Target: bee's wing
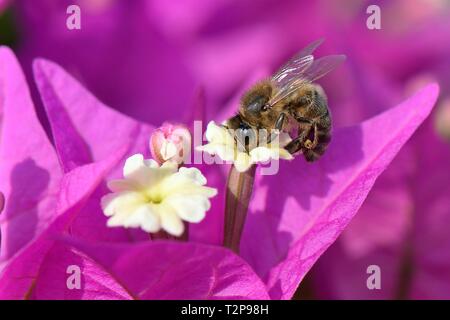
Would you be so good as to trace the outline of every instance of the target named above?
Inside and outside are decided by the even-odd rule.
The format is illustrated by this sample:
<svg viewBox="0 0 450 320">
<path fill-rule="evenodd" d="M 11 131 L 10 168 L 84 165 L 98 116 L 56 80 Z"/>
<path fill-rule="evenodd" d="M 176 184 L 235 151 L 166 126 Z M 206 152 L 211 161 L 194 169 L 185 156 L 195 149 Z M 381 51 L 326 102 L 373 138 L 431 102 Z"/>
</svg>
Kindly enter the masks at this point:
<svg viewBox="0 0 450 320">
<path fill-rule="evenodd" d="M 333 70 L 338 66 L 345 61 L 346 57 L 345 55 L 331 55 L 322 57 L 314 61 L 314 62 L 305 72 L 303 76 L 308 81 L 313 82 L 322 77 Z"/>
<path fill-rule="evenodd" d="M 287 83 L 291 78 L 305 70 L 313 63 L 314 58 L 312 54 L 315 50 L 324 40 L 322 39 L 318 39 L 307 46 L 299 52 L 293 57 L 274 74 L 272 78 L 276 81 L 282 83 Z"/>
<path fill-rule="evenodd" d="M 284 67 L 285 71 L 280 78 L 279 73 L 277 73 L 272 79 L 276 84 L 280 90 L 269 100 L 268 104 L 272 106 L 284 98 L 288 96 L 305 84 L 310 83 L 324 76 L 335 68 L 345 60 L 345 55 L 329 55 L 316 60 L 312 59 L 309 63 L 298 64 L 294 66 L 289 66 L 289 63 Z"/>
<path fill-rule="evenodd" d="M 283 87 L 291 82 L 298 77 L 303 73 L 313 64 L 314 60 L 313 55 L 301 56 L 303 57 L 296 56 L 292 59 L 275 74 L 272 78 L 277 84 L 279 87 Z"/>
</svg>

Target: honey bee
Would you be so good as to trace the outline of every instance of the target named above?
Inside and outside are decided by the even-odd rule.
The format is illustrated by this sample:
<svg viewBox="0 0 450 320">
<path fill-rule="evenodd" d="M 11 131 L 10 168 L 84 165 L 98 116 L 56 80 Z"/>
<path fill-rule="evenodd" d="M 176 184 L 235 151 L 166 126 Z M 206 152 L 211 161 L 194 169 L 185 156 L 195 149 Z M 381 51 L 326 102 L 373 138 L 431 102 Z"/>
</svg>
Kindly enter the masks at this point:
<svg viewBox="0 0 450 320">
<path fill-rule="evenodd" d="M 278 132 L 282 131 L 289 132 L 296 131 L 296 137 L 284 148 L 293 154 L 301 151 L 307 161 L 315 161 L 324 153 L 331 139 L 331 117 L 326 96 L 322 88 L 313 82 L 331 71 L 346 59 L 344 55 L 331 55 L 314 59 L 313 52 L 324 40 L 320 39 L 306 46 L 290 60 L 275 74 L 270 78 L 257 83 L 242 96 L 238 114 L 226 121 L 226 127 L 241 133 L 236 136 L 249 136 L 250 131 L 256 133 L 262 129 L 272 132 Z M 247 142 L 238 138 L 240 145 L 244 144 L 248 150 Z M 268 136 L 268 143 L 272 139 L 273 135 Z"/>
</svg>

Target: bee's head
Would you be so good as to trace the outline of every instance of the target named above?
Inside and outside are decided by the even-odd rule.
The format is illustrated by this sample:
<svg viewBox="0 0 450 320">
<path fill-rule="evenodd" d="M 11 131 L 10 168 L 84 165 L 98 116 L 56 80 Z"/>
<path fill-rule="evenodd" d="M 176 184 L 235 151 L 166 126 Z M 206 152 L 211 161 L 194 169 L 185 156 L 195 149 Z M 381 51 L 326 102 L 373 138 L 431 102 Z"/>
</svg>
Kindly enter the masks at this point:
<svg viewBox="0 0 450 320">
<path fill-rule="evenodd" d="M 240 112 L 247 121 L 253 126 L 257 126 L 257 119 L 261 117 L 263 112 L 267 111 L 267 104 L 270 99 L 273 90 L 272 85 L 270 81 L 265 80 L 256 84 L 249 90 L 244 94 L 241 100 Z"/>
<path fill-rule="evenodd" d="M 231 118 L 227 122 L 227 128 L 234 130 L 233 134 L 235 139 L 238 144 L 238 147 L 244 148 L 248 151 L 254 147 L 256 142 L 256 131 L 252 128 L 251 124 L 246 121 L 240 114 L 238 114 Z"/>
<path fill-rule="evenodd" d="M 241 106 L 239 112 L 244 122 L 252 127 L 256 128 L 261 127 L 261 123 L 262 117 L 266 114 L 268 98 L 264 96 L 260 95 L 256 95 L 251 98 L 241 102 Z"/>
</svg>

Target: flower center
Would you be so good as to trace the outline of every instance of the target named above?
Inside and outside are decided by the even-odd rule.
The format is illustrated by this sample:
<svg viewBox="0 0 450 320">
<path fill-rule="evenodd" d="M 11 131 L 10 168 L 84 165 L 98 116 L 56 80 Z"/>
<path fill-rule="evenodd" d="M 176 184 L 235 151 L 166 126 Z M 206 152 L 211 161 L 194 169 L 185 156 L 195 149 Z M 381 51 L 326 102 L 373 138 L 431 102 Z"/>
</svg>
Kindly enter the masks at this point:
<svg viewBox="0 0 450 320">
<path fill-rule="evenodd" d="M 162 197 L 157 197 L 149 201 L 152 202 L 154 204 L 159 204 L 163 201 Z"/>
<path fill-rule="evenodd" d="M 164 200 L 164 196 L 163 195 L 158 188 L 152 188 L 148 190 L 146 190 L 144 191 L 145 197 L 147 202 L 154 204 L 159 204 Z"/>
</svg>

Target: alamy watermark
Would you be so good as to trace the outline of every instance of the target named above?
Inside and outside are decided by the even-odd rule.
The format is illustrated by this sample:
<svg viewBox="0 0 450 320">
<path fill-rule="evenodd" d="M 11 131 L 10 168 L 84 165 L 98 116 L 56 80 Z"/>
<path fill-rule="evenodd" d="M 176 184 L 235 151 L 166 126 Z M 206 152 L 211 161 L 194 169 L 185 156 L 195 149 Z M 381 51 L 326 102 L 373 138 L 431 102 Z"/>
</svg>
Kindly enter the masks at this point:
<svg viewBox="0 0 450 320">
<path fill-rule="evenodd" d="M 81 28 L 81 10 L 79 6 L 77 5 L 71 5 L 67 7 L 66 12 L 69 15 L 66 19 L 66 25 L 67 29 L 72 30 L 80 30 Z"/>
<path fill-rule="evenodd" d="M 367 288 L 370 290 L 380 290 L 381 288 L 381 268 L 377 265 L 369 265 L 366 270 L 366 273 L 370 275 L 367 279 L 366 284 Z"/>
<path fill-rule="evenodd" d="M 366 21 L 366 25 L 369 30 L 380 30 L 381 28 L 381 10 L 379 6 L 377 5 L 371 5 L 367 7 L 366 12 L 369 15 Z"/>
<path fill-rule="evenodd" d="M 69 265 L 66 270 L 66 272 L 68 276 L 66 280 L 66 285 L 69 290 L 80 289 L 81 289 L 81 275 L 82 277 L 81 268 L 77 265 Z"/>
</svg>

